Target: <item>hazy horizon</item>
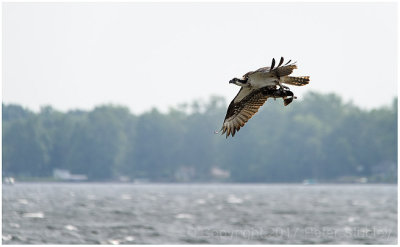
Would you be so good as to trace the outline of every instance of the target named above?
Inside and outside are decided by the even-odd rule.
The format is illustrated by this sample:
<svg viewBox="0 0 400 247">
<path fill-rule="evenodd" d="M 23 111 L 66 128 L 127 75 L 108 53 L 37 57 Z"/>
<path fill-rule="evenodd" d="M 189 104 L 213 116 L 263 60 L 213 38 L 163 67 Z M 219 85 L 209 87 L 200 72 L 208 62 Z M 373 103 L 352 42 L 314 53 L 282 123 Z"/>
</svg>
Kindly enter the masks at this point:
<svg viewBox="0 0 400 247">
<path fill-rule="evenodd" d="M 40 105 L 39 108 L 34 108 L 21 104 L 17 102 L 2 102 L 3 104 L 8 105 L 17 105 L 36 113 L 39 113 L 42 107 L 50 107 L 55 110 L 61 112 L 65 112 L 78 110 L 87 111 L 91 111 L 98 107 L 105 106 L 109 106 L 126 107 L 129 109 L 130 113 L 140 115 L 151 111 L 154 109 L 162 113 L 168 113 L 170 109 L 181 109 L 180 107 L 183 105 L 190 106 L 193 102 L 207 103 L 213 97 L 224 97 L 221 95 L 211 95 L 206 98 L 196 98 L 191 101 L 186 102 L 182 102 L 162 108 L 155 106 L 144 110 L 140 112 L 134 111 L 126 104 L 109 102 L 100 103 L 92 106 L 91 108 L 77 107 L 66 109 L 60 109 L 53 105 L 49 104 Z M 394 101 L 398 96 L 394 96 L 391 101 L 386 104 L 375 106 L 371 108 L 366 108 L 355 103 L 351 100 L 347 100 L 347 101 L 342 98 L 343 103 L 348 104 L 348 103 L 353 104 L 360 109 L 365 110 L 375 110 L 383 108 L 391 107 Z M 283 104 L 282 99 L 276 99 L 276 104 Z M 231 99 L 224 98 L 227 107 L 231 100 Z M 304 97 L 295 100 L 293 103 L 296 104 L 297 101 L 301 101 L 305 99 Z M 321 93 L 314 91 L 307 91 L 313 93 Z M 265 107 L 269 106 L 263 106 L 259 109 L 261 110 Z M 186 109 L 189 114 L 191 109 Z M 266 102 L 273 101 L 273 99 L 270 99 Z M 341 95 L 335 94 L 337 96 Z"/>
<path fill-rule="evenodd" d="M 304 87 L 290 87 L 301 101 L 305 92 L 334 93 L 340 95 L 346 103 L 350 101 L 361 108 L 368 109 L 389 105 L 397 94 L 397 9 L 394 3 L 181 3 L 3 3 L 3 102 L 19 104 L 37 112 L 41 106 L 50 105 L 60 111 L 78 109 L 89 110 L 99 105 L 110 104 L 127 106 L 131 112 L 139 114 L 156 108 L 164 112 L 170 107 L 199 100 L 206 100 L 213 95 L 223 96 L 228 104 L 240 88 L 228 84 L 228 80 L 263 66 L 269 66 L 272 58 L 284 57 L 298 62 L 298 70 L 293 74 L 311 76 L 311 83 Z"/>
</svg>

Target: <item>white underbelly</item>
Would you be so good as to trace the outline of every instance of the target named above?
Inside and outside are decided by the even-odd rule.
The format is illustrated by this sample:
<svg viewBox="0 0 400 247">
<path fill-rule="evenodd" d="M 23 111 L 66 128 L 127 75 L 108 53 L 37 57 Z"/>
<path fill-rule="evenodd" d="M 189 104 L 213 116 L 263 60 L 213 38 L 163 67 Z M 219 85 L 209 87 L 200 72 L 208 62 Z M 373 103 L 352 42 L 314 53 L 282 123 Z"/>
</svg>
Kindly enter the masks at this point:
<svg viewBox="0 0 400 247">
<path fill-rule="evenodd" d="M 253 76 L 249 77 L 249 82 L 253 88 L 260 88 L 268 86 L 272 86 L 277 85 L 276 78 L 274 77 L 268 77 L 256 76 Z"/>
</svg>

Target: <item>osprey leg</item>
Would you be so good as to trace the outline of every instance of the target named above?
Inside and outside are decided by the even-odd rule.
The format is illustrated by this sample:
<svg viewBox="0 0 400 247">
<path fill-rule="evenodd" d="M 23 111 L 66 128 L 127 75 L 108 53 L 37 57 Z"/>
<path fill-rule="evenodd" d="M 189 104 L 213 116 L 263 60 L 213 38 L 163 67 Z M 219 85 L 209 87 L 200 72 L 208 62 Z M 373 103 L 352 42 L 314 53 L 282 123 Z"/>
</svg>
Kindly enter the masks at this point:
<svg viewBox="0 0 400 247">
<path fill-rule="evenodd" d="M 280 82 L 280 78 L 279 76 L 277 81 L 276 79 L 275 81 L 280 88 L 278 89 L 283 91 L 284 90 L 289 90 L 290 88 L 286 86 L 285 86 Z"/>
</svg>

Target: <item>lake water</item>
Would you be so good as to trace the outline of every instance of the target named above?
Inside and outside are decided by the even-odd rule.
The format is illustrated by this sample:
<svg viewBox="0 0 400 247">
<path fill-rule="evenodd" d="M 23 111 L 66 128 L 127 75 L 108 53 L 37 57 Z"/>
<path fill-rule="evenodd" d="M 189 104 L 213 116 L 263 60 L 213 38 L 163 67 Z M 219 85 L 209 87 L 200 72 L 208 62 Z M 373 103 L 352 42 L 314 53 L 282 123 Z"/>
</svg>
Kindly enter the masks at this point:
<svg viewBox="0 0 400 247">
<path fill-rule="evenodd" d="M 280 184 L 268 185 L 218 184 L 202 185 L 188 184 L 94 184 L 88 183 L 76 184 L 54 183 L 18 183 L 14 185 L 3 185 L 3 244 L 397 244 L 397 185 L 286 185 Z"/>
</svg>

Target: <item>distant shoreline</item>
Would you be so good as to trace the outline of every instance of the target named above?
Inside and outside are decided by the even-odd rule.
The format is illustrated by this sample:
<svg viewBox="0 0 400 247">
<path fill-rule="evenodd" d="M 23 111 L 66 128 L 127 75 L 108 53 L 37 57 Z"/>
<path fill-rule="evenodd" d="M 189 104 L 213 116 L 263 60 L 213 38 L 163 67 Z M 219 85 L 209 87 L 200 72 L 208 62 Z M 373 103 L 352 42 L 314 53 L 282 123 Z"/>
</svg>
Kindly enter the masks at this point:
<svg viewBox="0 0 400 247">
<path fill-rule="evenodd" d="M 308 184 L 301 182 L 218 182 L 214 181 L 206 182 L 167 182 L 157 181 L 142 183 L 132 182 L 134 181 L 127 182 L 123 182 L 115 180 L 103 181 L 98 180 L 78 181 L 70 181 L 58 180 L 51 178 L 28 178 L 20 179 L 19 180 L 17 176 L 15 184 L 25 184 L 29 183 L 33 184 L 37 183 L 70 184 L 113 184 L 136 185 L 193 185 L 302 185 L 307 186 L 332 185 L 394 185 L 398 186 L 396 182 L 367 182 L 363 183 L 351 182 L 327 181 L 323 181 L 316 183 L 312 184 Z"/>
</svg>

